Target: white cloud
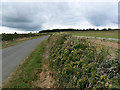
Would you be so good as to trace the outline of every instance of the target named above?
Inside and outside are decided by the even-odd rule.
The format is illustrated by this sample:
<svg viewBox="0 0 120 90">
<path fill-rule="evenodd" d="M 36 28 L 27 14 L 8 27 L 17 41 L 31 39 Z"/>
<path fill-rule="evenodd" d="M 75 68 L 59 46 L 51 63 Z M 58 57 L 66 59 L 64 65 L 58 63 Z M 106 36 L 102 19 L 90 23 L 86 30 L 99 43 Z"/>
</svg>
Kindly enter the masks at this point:
<svg viewBox="0 0 120 90">
<path fill-rule="evenodd" d="M 6 27 L 0 26 L 0 34 L 3 33 L 16 33 L 14 32 L 21 33 L 28 33 L 32 31 L 25 31 L 13 28 Z"/>
<path fill-rule="evenodd" d="M 61 3 L 55 2 L 49 2 L 29 3 L 21 2 L 23 3 L 8 2 L 7 3 L 3 3 L 3 8 L 2 12 L 3 18 L 3 26 L 9 28 L 13 28 L 8 30 L 12 32 L 13 32 L 12 29 L 15 29 L 25 31 L 31 31 L 31 30 L 35 31 L 44 29 L 63 28 L 78 28 L 76 29 L 83 28 L 118 28 L 118 9 L 117 2 L 99 2 L 101 3 L 95 2 L 59 2 Z"/>
<path fill-rule="evenodd" d="M 2 2 L 119 2 L 119 0 L 2 0 Z"/>
</svg>

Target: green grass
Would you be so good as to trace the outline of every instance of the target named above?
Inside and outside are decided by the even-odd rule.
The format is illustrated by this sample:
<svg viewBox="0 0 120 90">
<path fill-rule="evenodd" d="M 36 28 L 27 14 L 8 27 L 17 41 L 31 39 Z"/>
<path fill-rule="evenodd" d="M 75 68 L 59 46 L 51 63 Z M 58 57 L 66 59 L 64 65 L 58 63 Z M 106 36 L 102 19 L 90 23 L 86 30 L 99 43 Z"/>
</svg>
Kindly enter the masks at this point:
<svg viewBox="0 0 120 90">
<path fill-rule="evenodd" d="M 71 32 L 68 32 L 74 35 L 83 36 L 89 36 L 98 37 L 111 38 L 117 38 L 115 39 L 119 38 L 120 40 L 120 37 L 118 37 L 118 31 L 75 31 Z"/>
<path fill-rule="evenodd" d="M 44 40 L 28 57 L 15 71 L 10 77 L 12 78 L 9 79 L 4 81 L 3 84 L 3 88 L 30 88 L 35 87 L 33 83 L 33 82 L 37 80 L 38 78 L 39 73 L 42 71 L 41 66 L 42 68 L 42 63 L 41 63 L 44 57 L 43 56 L 45 50 L 46 44 L 46 40 Z"/>
<path fill-rule="evenodd" d="M 37 37 L 26 38 L 22 39 L 24 40 L 20 39 L 9 41 L 3 41 L 2 44 L 2 48 L 6 48 L 12 46 L 19 44 L 28 40 L 35 39 L 41 36 L 37 36 Z M 0 46 L 0 48 L 1 48 L 1 47 Z"/>
</svg>

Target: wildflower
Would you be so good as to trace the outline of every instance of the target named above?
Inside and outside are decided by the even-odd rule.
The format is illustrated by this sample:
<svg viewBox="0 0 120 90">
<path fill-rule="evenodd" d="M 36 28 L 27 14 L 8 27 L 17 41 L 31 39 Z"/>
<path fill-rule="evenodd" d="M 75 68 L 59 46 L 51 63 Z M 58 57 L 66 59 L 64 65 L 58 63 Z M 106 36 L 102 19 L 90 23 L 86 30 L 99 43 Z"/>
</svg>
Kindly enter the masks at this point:
<svg viewBox="0 0 120 90">
<path fill-rule="evenodd" d="M 106 88 L 109 84 L 108 81 L 107 83 L 105 83 Z"/>
<path fill-rule="evenodd" d="M 80 48 L 79 51 L 82 51 Z"/>
<path fill-rule="evenodd" d="M 73 53 L 75 51 L 70 51 Z"/>
<path fill-rule="evenodd" d="M 101 76 L 100 78 L 103 79 L 105 77 Z"/>
<path fill-rule="evenodd" d="M 90 43 L 87 44 L 90 46 Z"/>
<path fill-rule="evenodd" d="M 106 73 L 105 75 L 103 75 L 99 78 L 104 79 L 107 77 Z"/>
<path fill-rule="evenodd" d="M 110 83 L 109 88 L 112 88 L 112 84 L 111 85 Z"/>
</svg>

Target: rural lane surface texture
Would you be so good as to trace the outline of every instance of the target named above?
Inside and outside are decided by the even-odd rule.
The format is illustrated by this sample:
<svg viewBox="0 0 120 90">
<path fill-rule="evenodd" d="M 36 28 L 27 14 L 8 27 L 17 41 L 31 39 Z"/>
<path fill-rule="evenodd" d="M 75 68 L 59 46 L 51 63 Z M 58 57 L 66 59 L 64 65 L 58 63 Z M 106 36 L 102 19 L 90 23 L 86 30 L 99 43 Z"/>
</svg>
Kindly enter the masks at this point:
<svg viewBox="0 0 120 90">
<path fill-rule="evenodd" d="M 7 79 L 10 74 L 11 73 L 15 70 L 18 65 L 19 67 L 20 62 L 21 64 L 23 60 L 24 62 L 24 60 L 28 55 L 29 57 L 29 55 L 40 43 L 41 42 L 50 36 L 43 36 L 45 37 L 40 37 L 40 38 L 29 40 L 25 42 L 18 45 L 17 45 L 3 49 L 2 52 L 2 80 Z"/>
</svg>

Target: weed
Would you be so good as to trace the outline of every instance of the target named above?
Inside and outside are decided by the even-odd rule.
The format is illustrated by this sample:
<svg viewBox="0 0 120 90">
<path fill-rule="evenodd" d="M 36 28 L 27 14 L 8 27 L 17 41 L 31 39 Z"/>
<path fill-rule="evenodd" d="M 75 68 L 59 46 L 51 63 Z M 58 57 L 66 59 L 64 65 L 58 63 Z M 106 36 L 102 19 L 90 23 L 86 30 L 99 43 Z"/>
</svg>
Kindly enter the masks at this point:
<svg viewBox="0 0 120 90">
<path fill-rule="evenodd" d="M 118 67 L 120 66 L 120 63 L 117 57 L 118 56 L 109 56 L 111 55 L 109 51 L 106 47 L 102 46 L 94 45 L 87 39 L 73 37 L 69 34 L 61 34 L 57 33 L 57 34 L 52 35 L 49 40 L 50 40 L 50 47 L 51 45 L 50 52 L 50 58 L 49 62 L 50 64 L 50 68 L 56 72 L 54 76 L 54 77 L 56 81 L 56 87 L 69 88 L 84 88 L 82 89 L 89 88 L 119 88 L 119 84 L 120 82 L 119 78 L 120 78 Z"/>
</svg>

